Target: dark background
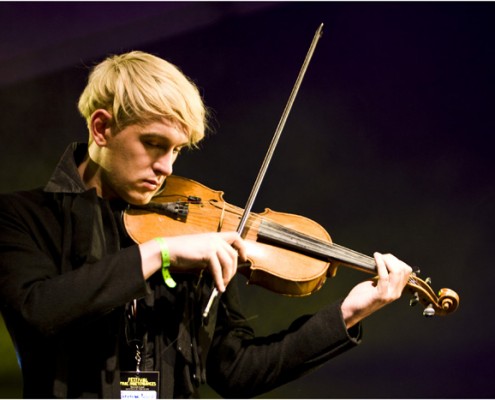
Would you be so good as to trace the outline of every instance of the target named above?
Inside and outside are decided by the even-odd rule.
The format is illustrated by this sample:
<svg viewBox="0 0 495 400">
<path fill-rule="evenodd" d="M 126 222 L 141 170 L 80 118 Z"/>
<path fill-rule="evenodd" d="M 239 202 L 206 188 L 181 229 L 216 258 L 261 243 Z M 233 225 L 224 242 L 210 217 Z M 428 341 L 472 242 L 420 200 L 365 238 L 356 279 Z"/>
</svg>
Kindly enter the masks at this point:
<svg viewBox="0 0 495 400">
<path fill-rule="evenodd" d="M 421 277 L 431 276 L 433 289 L 453 288 L 462 298 L 459 310 L 450 316 L 425 319 L 420 308 L 409 308 L 406 296 L 366 320 L 363 344 L 307 376 L 265 395 L 280 398 L 492 398 L 495 349 L 493 311 L 493 233 L 495 192 L 493 182 L 494 116 L 495 6 L 492 2 L 276 3 L 207 2 L 14 3 L 1 2 L 0 7 L 0 191 L 4 192 L 43 185 L 68 142 L 86 139 L 85 124 L 76 111 L 77 99 L 85 84 L 87 69 L 106 55 L 136 49 L 153 52 L 180 66 L 199 85 L 208 105 L 215 111 L 215 130 L 197 151 L 185 154 L 176 164 L 175 173 L 195 179 L 214 189 L 224 190 L 226 201 L 243 207 L 316 28 L 323 21 L 325 29 L 254 207 L 255 212 L 267 207 L 306 216 L 326 226 L 335 242 L 369 255 L 374 251 L 391 252 L 422 270 Z M 260 335 L 281 329 L 298 316 L 345 295 L 365 275 L 343 267 L 317 294 L 303 299 L 286 298 L 254 286 L 242 290 L 246 311 Z M 0 339 L 0 396 L 19 397 L 19 374 L 10 340 L 3 326 Z M 207 387 L 203 396 L 216 397 Z"/>
</svg>

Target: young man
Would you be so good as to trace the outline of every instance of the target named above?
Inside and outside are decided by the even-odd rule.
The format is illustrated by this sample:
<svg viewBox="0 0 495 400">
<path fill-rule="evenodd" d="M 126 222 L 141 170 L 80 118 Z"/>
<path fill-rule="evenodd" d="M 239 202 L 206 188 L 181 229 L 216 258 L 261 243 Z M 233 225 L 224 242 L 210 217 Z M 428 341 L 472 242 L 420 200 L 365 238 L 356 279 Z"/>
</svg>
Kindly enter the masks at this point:
<svg viewBox="0 0 495 400">
<path fill-rule="evenodd" d="M 174 66 L 164 60 L 143 52 L 132 52 L 108 58 L 93 69 L 79 103 L 79 110 L 86 120 L 89 132 L 89 144 L 71 144 L 44 188 L 0 196 L 0 298 L 3 315 L 19 355 L 24 380 L 24 396 L 32 398 L 53 397 L 131 397 L 138 393 L 148 397 L 193 397 L 200 383 L 207 382 L 224 397 L 252 397 L 272 389 L 300 376 L 360 342 L 360 320 L 401 296 L 412 269 L 392 255 L 375 254 L 379 280 L 361 282 L 341 301 L 325 306 L 315 315 L 300 318 L 285 331 L 266 337 L 256 337 L 240 311 L 235 284 L 228 285 L 236 272 L 238 262 L 247 260 L 246 247 L 242 238 L 235 232 L 212 233 L 159 238 L 137 245 L 128 237 L 122 224 L 121 213 L 129 205 L 146 205 L 163 186 L 181 149 L 194 146 L 203 138 L 207 119 L 204 105 L 196 87 Z M 213 286 L 222 294 L 213 304 L 207 319 L 201 317 Z"/>
</svg>

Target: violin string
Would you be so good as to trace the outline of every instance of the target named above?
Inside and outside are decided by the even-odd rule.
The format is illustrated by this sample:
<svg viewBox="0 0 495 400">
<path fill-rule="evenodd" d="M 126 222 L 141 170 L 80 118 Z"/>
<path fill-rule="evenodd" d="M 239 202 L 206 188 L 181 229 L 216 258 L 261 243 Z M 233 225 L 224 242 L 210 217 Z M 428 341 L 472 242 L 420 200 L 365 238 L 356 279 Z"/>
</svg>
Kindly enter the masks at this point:
<svg viewBox="0 0 495 400">
<path fill-rule="evenodd" d="M 269 231 L 278 233 L 282 231 L 284 233 L 288 231 L 293 235 L 297 235 L 299 239 L 302 239 L 307 242 L 305 244 L 309 243 L 319 249 L 327 250 L 329 256 L 335 258 L 340 261 L 348 262 L 352 264 L 365 265 L 368 272 L 376 272 L 376 263 L 374 258 L 337 244 L 324 241 L 291 229 L 270 220 L 266 225 Z M 419 280 L 416 275 L 411 275 L 408 279 L 408 283 L 415 286 L 419 285 Z"/>
<path fill-rule="evenodd" d="M 344 262 L 362 267 L 368 272 L 376 272 L 376 266 L 374 258 L 337 244 L 319 239 L 283 225 L 256 213 L 251 213 L 246 223 L 245 233 L 254 226 L 259 224 L 258 231 L 258 236 L 265 236 L 270 239 L 280 241 L 289 247 L 304 251 L 305 250 L 316 253 L 322 257 L 329 257 Z M 240 217 L 243 209 L 225 202 L 221 205 L 216 202 L 209 203 L 214 207 L 222 210 L 222 215 L 227 212 Z M 222 225 L 223 229 L 228 230 L 233 230 L 236 225 L 236 221 L 231 221 L 227 217 Z"/>
<path fill-rule="evenodd" d="M 291 229 L 275 222 L 267 219 L 255 213 L 251 213 L 252 218 L 248 219 L 246 226 L 250 228 L 257 219 L 265 223 L 262 229 L 266 229 L 272 232 L 289 231 L 294 235 L 301 237 L 320 249 L 327 250 L 332 253 L 332 256 L 340 261 L 346 261 L 350 263 L 367 264 L 367 272 L 376 272 L 376 263 L 373 257 L 368 256 L 353 250 L 332 242 L 326 242 L 324 241 Z M 227 203 L 226 202 L 222 210 L 236 214 L 240 214 L 239 208 Z M 418 277 L 413 273 L 409 278 L 408 283 L 415 286 L 419 285 Z M 233 228 L 234 224 L 228 224 Z"/>
<path fill-rule="evenodd" d="M 286 227 L 272 221 L 265 220 L 260 228 L 261 234 L 266 235 L 270 238 L 279 240 L 291 247 L 299 248 L 304 251 L 305 250 L 312 251 L 321 256 L 326 256 L 364 268 L 368 271 L 374 272 L 376 266 L 373 258 L 367 256 L 355 251 L 333 243 L 324 241 Z"/>
</svg>

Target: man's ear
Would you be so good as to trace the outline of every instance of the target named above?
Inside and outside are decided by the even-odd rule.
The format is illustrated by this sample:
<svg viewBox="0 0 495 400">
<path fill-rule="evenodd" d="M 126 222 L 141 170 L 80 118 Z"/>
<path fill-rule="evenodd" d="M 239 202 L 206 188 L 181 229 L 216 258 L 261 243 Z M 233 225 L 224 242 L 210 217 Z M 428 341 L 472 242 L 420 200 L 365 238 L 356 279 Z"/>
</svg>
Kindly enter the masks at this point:
<svg viewBox="0 0 495 400">
<path fill-rule="evenodd" d="M 111 129 L 112 115 L 107 111 L 103 109 L 98 109 L 92 113 L 90 124 L 90 134 L 94 142 L 99 146 L 105 146 L 111 133 Z"/>
</svg>

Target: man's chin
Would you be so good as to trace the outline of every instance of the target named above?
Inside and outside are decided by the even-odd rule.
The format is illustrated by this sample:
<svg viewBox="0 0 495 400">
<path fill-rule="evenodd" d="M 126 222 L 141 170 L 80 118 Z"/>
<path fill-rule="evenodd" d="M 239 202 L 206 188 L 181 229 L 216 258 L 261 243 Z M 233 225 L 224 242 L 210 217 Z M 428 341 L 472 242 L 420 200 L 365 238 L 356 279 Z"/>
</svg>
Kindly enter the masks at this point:
<svg viewBox="0 0 495 400">
<path fill-rule="evenodd" d="M 128 203 L 132 205 L 139 206 L 143 206 L 149 203 L 152 199 L 155 193 L 145 193 L 147 194 L 139 193 L 132 193 L 134 194 L 129 194 L 124 200 Z"/>
</svg>

